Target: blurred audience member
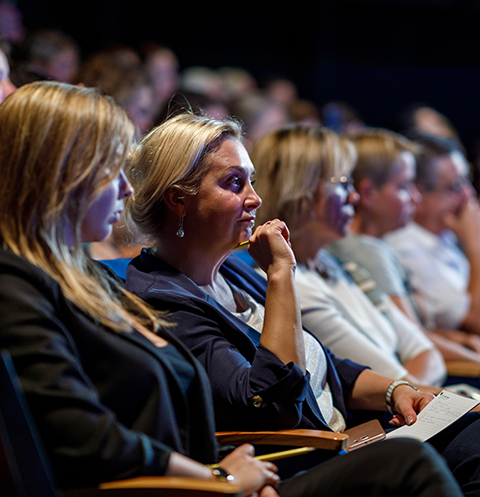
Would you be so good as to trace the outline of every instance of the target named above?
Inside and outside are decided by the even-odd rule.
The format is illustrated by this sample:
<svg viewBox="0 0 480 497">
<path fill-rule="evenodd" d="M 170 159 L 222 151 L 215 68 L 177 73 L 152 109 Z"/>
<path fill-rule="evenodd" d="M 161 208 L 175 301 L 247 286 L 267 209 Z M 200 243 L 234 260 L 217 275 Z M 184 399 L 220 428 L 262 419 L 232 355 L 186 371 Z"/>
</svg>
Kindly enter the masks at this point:
<svg viewBox="0 0 480 497">
<path fill-rule="evenodd" d="M 113 50 L 109 49 L 95 53 L 83 63 L 77 76 L 78 82 L 88 87 L 96 87 L 102 93 L 113 97 L 117 103 L 125 109 L 129 117 L 136 127 L 137 138 L 141 137 L 153 124 L 153 113 L 154 91 L 150 80 L 142 68 L 140 59 L 135 51 L 127 47 L 123 47 Z"/>
<path fill-rule="evenodd" d="M 262 86 L 264 87 L 267 96 L 273 100 L 280 103 L 284 104 L 288 106 L 292 104 L 298 97 L 298 93 L 296 85 L 291 81 L 285 78 L 279 77 L 269 77 Z"/>
<path fill-rule="evenodd" d="M 154 92 L 152 112 L 155 122 L 159 122 L 159 117 L 163 111 L 168 101 L 176 91 L 179 85 L 179 63 L 175 54 L 171 49 L 155 43 L 147 43 L 142 50 L 144 57 L 146 71 L 152 83 Z"/>
<path fill-rule="evenodd" d="M 10 77 L 10 70 L 8 61 L 6 56 L 4 52 L 0 48 L 0 103 L 7 97 L 16 90 L 15 85 L 11 82 Z"/>
<path fill-rule="evenodd" d="M 352 133 L 357 130 L 365 128 L 365 124 L 356 110 L 350 105 L 342 101 L 331 101 L 324 104 L 321 110 L 322 121 L 325 126 L 341 134 Z"/>
<path fill-rule="evenodd" d="M 425 313 L 424 323 L 431 315 L 437 328 L 450 329 L 462 329 L 469 332 L 480 334 L 480 211 L 469 176 L 469 165 L 461 151 L 449 142 L 438 138 L 426 136 L 415 140 L 423 149 L 416 155 L 417 169 L 416 185 L 423 198 L 418 204 L 414 222 L 399 230 L 387 234 L 386 238 L 394 248 L 401 263 L 410 273 L 411 281 L 418 303 L 417 308 Z"/>
<path fill-rule="evenodd" d="M 181 81 L 181 89 L 187 91 L 199 93 L 206 95 L 216 100 L 226 101 L 227 96 L 224 87 L 221 75 L 215 71 L 207 67 L 201 66 L 192 66 L 187 68 L 182 72 Z"/>
<path fill-rule="evenodd" d="M 312 102 L 308 100 L 302 99 L 295 99 L 288 107 L 288 111 L 291 122 L 303 124 L 309 126 L 320 126 L 321 124 L 320 114 L 319 110 L 316 105 Z"/>
<path fill-rule="evenodd" d="M 245 128 L 245 146 L 249 152 L 254 144 L 263 136 L 267 133 L 289 122 L 288 110 L 286 105 L 270 98 L 259 90 L 258 92 L 243 97 L 232 103 L 232 107 L 233 115 L 243 121 Z"/>
<path fill-rule="evenodd" d="M 0 2 L 0 39 L 9 44 L 20 44 L 24 39 L 26 31 L 23 24 L 22 13 L 16 4 L 16 3 L 6 0 Z"/>
<path fill-rule="evenodd" d="M 225 93 L 228 100 L 232 101 L 245 96 L 254 92 L 259 88 L 254 77 L 245 69 L 237 67 L 221 67 L 218 71 L 222 79 Z"/>
<path fill-rule="evenodd" d="M 46 79 L 50 79 L 61 82 L 73 83 L 78 68 L 80 56 L 77 43 L 69 36 L 61 31 L 53 30 L 40 30 L 33 33 L 27 38 L 25 47 L 26 53 L 27 63 L 30 70 L 44 75 Z"/>
<path fill-rule="evenodd" d="M 426 135 L 436 136 L 443 139 L 450 139 L 460 143 L 459 135 L 455 128 L 447 117 L 433 108 L 423 103 L 416 103 L 403 110 L 397 119 L 397 125 L 400 132 L 407 135 L 414 133 L 418 133 Z"/>
<path fill-rule="evenodd" d="M 153 109 L 154 93 L 152 84 L 142 68 L 140 59 L 136 52 L 128 47 L 116 47 L 98 52 L 84 62 L 78 75 L 78 81 L 88 87 L 95 87 L 103 94 L 113 97 L 117 104 L 124 108 L 128 116 L 135 126 L 137 140 L 153 126 Z M 137 243 L 136 238 L 127 227 L 123 218 L 114 225 L 111 236 L 107 239 L 100 242 L 95 242 L 89 245 L 90 255 L 95 259 L 108 259 L 132 257 L 138 254 L 143 246 Z"/>
<path fill-rule="evenodd" d="M 213 119 L 222 120 L 226 118 L 230 115 L 230 111 L 223 101 L 215 100 L 203 94 L 192 92 L 182 91 L 174 94 L 170 99 L 161 116 L 162 123 L 167 118 L 173 115 L 190 111 L 197 115 L 207 116 Z"/>
</svg>

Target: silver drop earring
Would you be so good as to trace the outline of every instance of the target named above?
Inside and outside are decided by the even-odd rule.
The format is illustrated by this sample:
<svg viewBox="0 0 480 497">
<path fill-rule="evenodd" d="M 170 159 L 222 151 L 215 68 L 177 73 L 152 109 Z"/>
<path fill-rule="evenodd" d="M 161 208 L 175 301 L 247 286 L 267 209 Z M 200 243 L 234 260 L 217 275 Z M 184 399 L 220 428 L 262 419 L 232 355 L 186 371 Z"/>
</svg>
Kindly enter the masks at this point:
<svg viewBox="0 0 480 497">
<path fill-rule="evenodd" d="M 183 238 L 185 234 L 183 226 L 184 216 L 181 216 L 180 218 L 179 227 L 176 233 L 176 236 L 179 238 Z"/>
</svg>

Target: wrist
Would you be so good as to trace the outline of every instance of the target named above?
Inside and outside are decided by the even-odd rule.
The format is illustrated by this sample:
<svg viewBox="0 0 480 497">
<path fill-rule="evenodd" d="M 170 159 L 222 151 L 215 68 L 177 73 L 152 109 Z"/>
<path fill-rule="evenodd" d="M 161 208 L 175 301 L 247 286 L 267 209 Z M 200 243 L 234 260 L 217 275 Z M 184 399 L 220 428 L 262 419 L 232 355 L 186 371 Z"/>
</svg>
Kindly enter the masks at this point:
<svg viewBox="0 0 480 497">
<path fill-rule="evenodd" d="M 294 283 L 295 279 L 296 265 L 289 262 L 279 262 L 272 264 L 268 267 L 266 272 L 267 276 L 267 280 L 270 285 L 278 285 L 282 287 L 285 283 Z"/>
<path fill-rule="evenodd" d="M 393 396 L 395 390 L 400 386 L 407 386 L 416 391 L 418 391 L 418 389 L 406 381 L 404 380 L 396 380 L 391 383 L 388 388 L 386 394 L 386 398 L 385 398 L 388 411 L 393 415 L 394 413 L 395 415 Z"/>
</svg>

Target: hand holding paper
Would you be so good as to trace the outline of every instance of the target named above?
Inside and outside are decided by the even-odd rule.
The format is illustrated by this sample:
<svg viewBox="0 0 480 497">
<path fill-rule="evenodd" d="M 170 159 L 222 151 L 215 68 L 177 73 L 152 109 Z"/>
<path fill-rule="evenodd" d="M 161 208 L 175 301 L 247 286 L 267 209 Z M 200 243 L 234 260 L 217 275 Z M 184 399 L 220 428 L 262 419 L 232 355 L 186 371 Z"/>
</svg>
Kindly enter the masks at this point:
<svg viewBox="0 0 480 497">
<path fill-rule="evenodd" d="M 417 420 L 413 425 L 401 427 L 388 433 L 386 439 L 395 438 L 411 438 L 424 442 L 448 426 L 476 406 L 480 402 L 445 391 L 441 391 L 417 416 Z"/>
</svg>

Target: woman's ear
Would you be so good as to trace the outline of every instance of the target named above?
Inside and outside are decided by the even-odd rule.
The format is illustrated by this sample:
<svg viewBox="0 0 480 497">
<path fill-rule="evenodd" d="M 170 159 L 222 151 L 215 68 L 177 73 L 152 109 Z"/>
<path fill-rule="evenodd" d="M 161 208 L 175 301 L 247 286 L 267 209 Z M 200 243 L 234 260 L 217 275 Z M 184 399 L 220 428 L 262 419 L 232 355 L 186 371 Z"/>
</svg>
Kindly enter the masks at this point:
<svg viewBox="0 0 480 497">
<path fill-rule="evenodd" d="M 180 217 L 185 216 L 186 214 L 186 195 L 176 187 L 169 187 L 165 192 L 163 196 L 163 200 L 167 207 L 173 212 Z"/>
<path fill-rule="evenodd" d="M 313 195 L 311 206 L 311 211 L 310 213 L 311 217 L 321 218 L 326 206 L 326 202 L 325 201 L 326 195 L 324 182 L 320 182 L 316 190 Z"/>
<path fill-rule="evenodd" d="M 378 189 L 370 179 L 364 179 L 359 182 L 355 187 L 360 197 L 359 204 L 368 209 L 372 207 L 376 201 Z"/>
</svg>

